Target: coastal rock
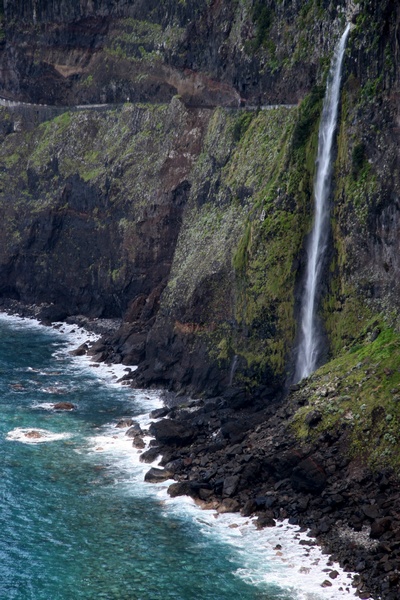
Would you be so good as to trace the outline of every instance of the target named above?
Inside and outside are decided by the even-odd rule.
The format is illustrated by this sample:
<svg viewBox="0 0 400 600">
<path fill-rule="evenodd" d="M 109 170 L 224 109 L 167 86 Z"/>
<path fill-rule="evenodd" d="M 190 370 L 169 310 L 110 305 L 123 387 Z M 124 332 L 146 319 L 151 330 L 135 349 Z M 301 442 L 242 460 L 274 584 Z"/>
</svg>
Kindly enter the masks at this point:
<svg viewBox="0 0 400 600">
<path fill-rule="evenodd" d="M 147 446 L 146 445 L 143 439 L 139 436 L 135 436 L 132 443 L 132 446 L 138 449 L 143 449 Z"/>
<path fill-rule="evenodd" d="M 159 421 L 152 423 L 149 428 L 150 434 L 156 438 L 156 440 L 162 444 L 173 445 L 185 445 L 191 442 L 195 437 L 195 432 L 193 428 L 183 423 L 169 419 L 163 419 Z"/>
<path fill-rule="evenodd" d="M 125 435 L 132 438 L 143 435 L 143 432 L 139 423 L 136 422 L 132 422 L 132 424 L 126 432 Z"/>
<path fill-rule="evenodd" d="M 125 419 L 120 419 L 116 425 L 116 428 L 127 428 L 132 426 L 134 422 L 132 419 L 128 418 L 123 418 Z"/>
<path fill-rule="evenodd" d="M 84 343 L 74 350 L 70 351 L 70 354 L 73 356 L 85 356 L 89 348 L 87 343 Z"/>
<path fill-rule="evenodd" d="M 273 513 L 267 512 L 266 513 L 260 514 L 256 520 L 255 524 L 257 529 L 261 529 L 267 527 L 275 527 L 276 525 L 276 521 L 275 521 Z"/>
<path fill-rule="evenodd" d="M 172 475 L 168 470 L 152 467 L 145 475 L 145 481 L 151 483 L 158 483 L 163 482 L 169 479 L 171 479 Z"/>
<path fill-rule="evenodd" d="M 150 412 L 150 417 L 153 419 L 159 419 L 164 417 L 167 416 L 171 409 L 167 407 L 161 407 L 163 408 L 155 409 Z"/>
<path fill-rule="evenodd" d="M 168 488 L 168 493 L 172 498 L 185 495 L 191 496 L 191 491 L 192 489 L 190 483 L 191 482 L 180 482 L 172 483 Z"/>
<path fill-rule="evenodd" d="M 34 430 L 32 430 L 24 433 L 25 437 L 31 439 L 39 439 L 44 437 L 44 435 L 38 431 Z"/>
<path fill-rule="evenodd" d="M 325 487 L 327 480 L 326 474 L 322 466 L 312 457 L 308 457 L 300 462 L 293 470 L 291 477 L 291 483 L 294 489 L 299 491 L 317 493 L 321 492 Z"/>
<path fill-rule="evenodd" d="M 240 505 L 238 501 L 234 499 L 227 498 L 222 501 L 217 510 L 218 513 L 222 514 L 227 513 L 238 512 Z"/>
<path fill-rule="evenodd" d="M 72 404 L 74 403 L 66 402 L 59 402 L 53 405 L 55 410 L 66 411 L 70 411 L 76 409 L 76 405 Z"/>
<path fill-rule="evenodd" d="M 222 494 L 225 497 L 230 497 L 234 495 L 237 489 L 239 484 L 240 478 L 239 476 L 230 476 L 225 479 L 223 483 L 223 487 Z"/>
<path fill-rule="evenodd" d="M 156 447 L 151 447 L 140 455 L 140 461 L 146 463 L 151 463 L 153 462 L 160 456 L 161 452 L 160 448 Z"/>
</svg>

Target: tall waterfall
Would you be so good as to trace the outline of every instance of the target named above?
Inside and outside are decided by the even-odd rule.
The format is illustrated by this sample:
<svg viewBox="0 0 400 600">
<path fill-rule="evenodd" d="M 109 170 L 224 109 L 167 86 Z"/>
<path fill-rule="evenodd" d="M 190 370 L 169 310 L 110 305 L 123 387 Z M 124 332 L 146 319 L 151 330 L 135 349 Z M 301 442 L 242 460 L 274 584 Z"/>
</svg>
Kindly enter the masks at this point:
<svg viewBox="0 0 400 600">
<path fill-rule="evenodd" d="M 335 51 L 328 79 L 320 125 L 318 142 L 317 167 L 314 185 L 315 213 L 314 223 L 307 249 L 307 268 L 300 315 L 301 321 L 300 341 L 298 350 L 295 377 L 296 382 L 306 377 L 316 369 L 320 351 L 320 337 L 316 314 L 317 306 L 317 296 L 320 285 L 321 273 L 327 246 L 327 240 L 329 232 L 329 196 L 331 183 L 332 163 L 332 150 L 334 135 L 336 128 L 340 92 L 341 72 L 346 43 L 350 29 L 350 24 L 348 24 Z"/>
</svg>

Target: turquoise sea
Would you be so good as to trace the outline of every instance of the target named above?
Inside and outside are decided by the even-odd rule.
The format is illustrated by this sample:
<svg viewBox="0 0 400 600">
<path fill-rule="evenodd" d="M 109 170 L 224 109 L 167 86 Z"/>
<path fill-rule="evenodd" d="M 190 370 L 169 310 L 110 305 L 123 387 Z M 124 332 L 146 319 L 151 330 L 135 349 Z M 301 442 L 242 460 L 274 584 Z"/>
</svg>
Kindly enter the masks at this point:
<svg viewBox="0 0 400 600">
<path fill-rule="evenodd" d="M 116 384 L 110 368 L 92 366 L 86 360 L 70 356 L 68 352 L 82 340 L 76 333 L 45 328 L 32 321 L 2 316 L 0 325 L 0 600 L 300 600 L 336 599 L 350 596 L 344 588 L 348 580 L 337 579 L 332 590 L 322 589 L 324 559 L 316 548 L 310 556 L 298 545 L 299 533 L 285 526 L 258 533 L 251 523 L 235 515 L 217 516 L 209 511 L 201 511 L 188 499 L 167 500 L 166 487 L 143 483 L 143 475 L 149 467 L 140 463 L 138 453 L 122 430 L 114 427 L 120 418 L 129 416 L 146 425 L 147 413 L 161 403 L 156 392 L 136 391 Z M 53 404 L 61 401 L 73 402 L 78 408 L 71 412 L 53 411 Z M 39 431 L 40 438 L 30 437 L 32 431 Z"/>
</svg>

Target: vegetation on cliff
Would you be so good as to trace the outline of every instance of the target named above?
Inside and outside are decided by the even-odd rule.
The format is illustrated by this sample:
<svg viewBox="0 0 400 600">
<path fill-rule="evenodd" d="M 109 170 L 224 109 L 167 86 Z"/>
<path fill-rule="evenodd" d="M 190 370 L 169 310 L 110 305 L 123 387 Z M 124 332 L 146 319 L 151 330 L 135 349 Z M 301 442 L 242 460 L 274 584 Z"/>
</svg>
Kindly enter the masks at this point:
<svg viewBox="0 0 400 600">
<path fill-rule="evenodd" d="M 312 217 L 312 194 L 319 116 L 332 49 L 348 17 L 354 24 L 346 53 L 332 193 L 332 228 L 329 259 L 324 278 L 320 313 L 327 338 L 326 367 L 314 376 L 318 390 L 323 377 L 338 377 L 339 396 L 351 396 L 347 404 L 333 395 L 315 432 L 351 423 L 352 451 L 356 452 L 364 430 L 382 437 L 380 456 L 392 461 L 389 436 L 397 422 L 395 364 L 400 290 L 398 241 L 400 228 L 397 96 L 399 92 L 398 8 L 388 1 L 338 2 L 310 0 L 300 6 L 273 1 L 201 2 L 164 0 L 157 5 L 100 0 L 95 9 L 47 2 L 5 2 L 1 26 L 1 93 L 10 98 L 58 105 L 58 110 L 44 107 L 0 108 L 0 199 L 3 233 L 0 244 L 0 294 L 30 302 L 54 302 L 70 313 L 126 317 L 123 332 L 113 340 L 111 353 L 116 361 L 140 356 L 139 383 L 166 386 L 177 391 L 206 395 L 221 394 L 230 384 L 241 389 L 247 400 L 257 396 L 267 401 L 289 376 L 296 335 L 300 285 L 304 271 L 304 248 Z M 66 110 L 60 105 L 110 101 L 112 107 Z M 365 376 L 367 356 L 385 383 L 370 389 L 375 379 Z M 305 423 L 308 406 L 296 418 L 296 429 L 302 436 L 311 434 Z M 380 323 L 378 339 L 371 341 L 366 333 L 372 323 Z M 306 388 L 315 404 L 312 378 Z M 381 405 L 386 415 L 377 418 L 377 404 Z M 363 365 L 348 373 L 347 365 Z M 374 453 L 370 461 L 380 464 Z"/>
</svg>

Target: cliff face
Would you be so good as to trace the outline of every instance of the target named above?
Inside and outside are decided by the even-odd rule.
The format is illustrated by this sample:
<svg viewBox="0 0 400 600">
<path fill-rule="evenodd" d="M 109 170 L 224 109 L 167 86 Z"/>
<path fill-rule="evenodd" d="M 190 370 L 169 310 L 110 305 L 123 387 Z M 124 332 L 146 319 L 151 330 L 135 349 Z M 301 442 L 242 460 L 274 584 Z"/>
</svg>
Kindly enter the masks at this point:
<svg viewBox="0 0 400 600">
<path fill-rule="evenodd" d="M 297 103 L 317 80 L 350 8 L 330 1 L 285 3 L 272 1 L 244 0 L 240 2 L 199 0 L 161 0 L 157 2 L 127 1 L 47 2 L 38 0 L 18 1 L 4 0 L 4 13 L 0 63 L 0 93 L 18 100 L 61 104 L 138 101 L 166 102 L 179 93 L 187 104 L 205 106 L 274 103 Z"/>
<path fill-rule="evenodd" d="M 358 362 L 369 359 L 369 343 L 381 334 L 384 348 L 389 330 L 397 340 L 399 297 L 399 51 L 399 8 L 391 2 L 331 2 L 179 1 L 18 2 L 4 0 L 0 57 L 0 94 L 10 99 L 52 105 L 1 108 L 1 173 L 0 210 L 3 226 L 0 247 L 0 294 L 27 302 L 54 302 L 63 313 L 124 317 L 122 331 L 106 343 L 108 356 L 129 364 L 140 362 L 135 378 L 138 385 L 163 385 L 177 392 L 216 395 L 233 386 L 244 401 L 270 399 L 290 376 L 304 263 L 304 247 L 312 216 L 312 192 L 319 118 L 331 54 L 348 18 L 354 20 L 345 59 L 332 198 L 332 232 L 323 285 L 321 315 L 327 338 L 326 360 L 364 351 Z M 400 383 L 392 373 L 377 402 L 391 402 L 389 391 Z M 74 105 L 109 102 L 112 106 L 81 108 Z M 367 396 L 373 383 L 366 377 L 360 385 Z M 371 403 L 367 426 L 373 422 Z"/>
</svg>

